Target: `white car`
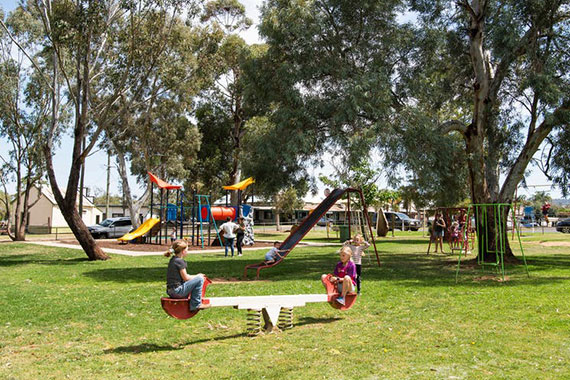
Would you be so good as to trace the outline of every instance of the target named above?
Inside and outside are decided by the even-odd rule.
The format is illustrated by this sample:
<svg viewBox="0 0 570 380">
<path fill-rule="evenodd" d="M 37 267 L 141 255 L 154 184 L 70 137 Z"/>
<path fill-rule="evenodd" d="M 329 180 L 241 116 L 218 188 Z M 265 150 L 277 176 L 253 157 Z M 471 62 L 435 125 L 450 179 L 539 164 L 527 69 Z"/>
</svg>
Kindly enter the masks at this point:
<svg viewBox="0 0 570 380">
<path fill-rule="evenodd" d="M 89 226 L 88 229 L 89 231 L 95 239 L 100 238 L 115 238 L 120 237 L 124 235 L 132 230 L 132 223 L 130 217 L 119 217 L 113 218 L 106 219 L 99 224 L 93 226 Z"/>
</svg>

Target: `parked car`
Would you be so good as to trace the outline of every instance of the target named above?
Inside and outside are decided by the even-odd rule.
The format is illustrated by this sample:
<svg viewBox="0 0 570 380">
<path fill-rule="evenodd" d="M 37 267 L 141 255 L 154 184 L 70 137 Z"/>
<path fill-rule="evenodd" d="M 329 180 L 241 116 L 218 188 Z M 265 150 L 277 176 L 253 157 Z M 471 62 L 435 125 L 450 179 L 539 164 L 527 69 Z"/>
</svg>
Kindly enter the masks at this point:
<svg viewBox="0 0 570 380">
<path fill-rule="evenodd" d="M 99 224 L 93 226 L 89 226 L 88 229 L 89 231 L 95 239 L 100 238 L 113 238 L 120 237 L 132 230 L 132 223 L 130 217 L 118 217 L 116 218 L 112 218 L 106 219 Z"/>
<path fill-rule="evenodd" d="M 317 226 L 326 226 L 328 224 L 334 224 L 334 220 L 330 218 L 323 217 L 317 221 Z"/>
<path fill-rule="evenodd" d="M 559 220 L 556 225 L 556 231 L 564 233 L 570 233 L 570 218 L 566 218 L 566 219 Z"/>
<path fill-rule="evenodd" d="M 399 212 L 384 212 L 387 222 L 388 230 L 391 230 L 393 224 L 395 229 L 416 231 L 420 228 L 421 224 L 420 220 L 411 218 L 407 215 L 403 213 Z"/>
<path fill-rule="evenodd" d="M 539 227 L 539 224 L 535 221 L 531 219 L 520 219 L 520 225 L 527 228 Z"/>
</svg>

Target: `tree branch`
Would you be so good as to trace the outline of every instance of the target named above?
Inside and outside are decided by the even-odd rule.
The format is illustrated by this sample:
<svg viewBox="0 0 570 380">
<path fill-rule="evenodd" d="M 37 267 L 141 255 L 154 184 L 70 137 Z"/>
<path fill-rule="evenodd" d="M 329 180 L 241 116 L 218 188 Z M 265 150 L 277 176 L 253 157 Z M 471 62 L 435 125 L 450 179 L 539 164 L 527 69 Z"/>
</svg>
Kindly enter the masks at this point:
<svg viewBox="0 0 570 380">
<path fill-rule="evenodd" d="M 466 133 L 468 126 L 464 123 L 458 120 L 452 120 L 442 123 L 440 126 L 441 131 L 443 134 L 447 134 L 453 131 L 457 131 L 464 135 Z"/>
</svg>

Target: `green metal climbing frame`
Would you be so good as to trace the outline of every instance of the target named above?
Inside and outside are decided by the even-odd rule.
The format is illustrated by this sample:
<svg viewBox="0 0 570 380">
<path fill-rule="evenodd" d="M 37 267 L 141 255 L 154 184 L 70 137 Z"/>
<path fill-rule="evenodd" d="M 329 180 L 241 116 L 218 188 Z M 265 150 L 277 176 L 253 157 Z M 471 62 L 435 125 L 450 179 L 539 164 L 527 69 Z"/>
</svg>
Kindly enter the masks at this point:
<svg viewBox="0 0 570 380">
<path fill-rule="evenodd" d="M 501 273 L 503 281 L 505 279 L 504 256 L 506 249 L 506 238 L 507 234 L 504 229 L 506 225 L 501 222 L 504 218 L 506 219 L 512 210 L 514 215 L 512 204 L 500 203 L 492 204 L 473 204 L 469 206 L 467 214 L 468 221 L 474 215 L 476 220 L 475 224 L 478 250 L 477 261 L 483 272 L 486 267 L 493 267 L 497 273 Z M 530 277 L 520 237 L 519 225 L 513 220 L 513 228 L 515 228 L 527 276 Z M 495 254 L 496 259 L 493 263 L 485 261 L 485 253 Z M 459 271 L 461 260 L 461 253 L 459 253 L 456 275 L 456 283 L 458 280 Z M 489 245 L 491 240 L 496 241 L 495 248 Z M 491 236 L 495 238 L 490 239 Z"/>
</svg>

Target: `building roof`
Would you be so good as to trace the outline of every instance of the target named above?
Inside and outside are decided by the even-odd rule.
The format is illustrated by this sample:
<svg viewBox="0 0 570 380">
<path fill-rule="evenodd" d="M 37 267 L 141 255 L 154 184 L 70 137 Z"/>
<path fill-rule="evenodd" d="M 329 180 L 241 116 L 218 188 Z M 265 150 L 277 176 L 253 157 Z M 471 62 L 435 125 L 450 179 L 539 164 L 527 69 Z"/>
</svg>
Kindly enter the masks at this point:
<svg viewBox="0 0 570 380">
<path fill-rule="evenodd" d="M 42 187 L 34 186 L 39 189 L 40 193 L 54 205 L 58 205 L 55 199 L 55 197 L 52 191 L 51 186 L 45 185 L 47 186 L 40 186 Z M 95 207 L 93 203 L 85 196 L 83 196 L 83 206 L 86 207 Z M 65 195 L 65 191 L 64 189 L 60 189 L 63 195 Z"/>
</svg>

